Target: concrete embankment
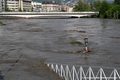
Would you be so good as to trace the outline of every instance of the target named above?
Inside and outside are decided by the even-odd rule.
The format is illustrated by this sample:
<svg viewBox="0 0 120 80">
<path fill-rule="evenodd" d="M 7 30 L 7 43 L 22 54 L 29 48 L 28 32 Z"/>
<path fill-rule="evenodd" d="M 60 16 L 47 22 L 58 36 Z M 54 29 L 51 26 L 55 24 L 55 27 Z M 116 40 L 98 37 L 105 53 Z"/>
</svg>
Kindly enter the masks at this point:
<svg viewBox="0 0 120 80">
<path fill-rule="evenodd" d="M 30 58 L 25 58 L 25 55 L 22 55 L 21 59 L 20 57 L 19 60 L 15 59 L 1 59 L 0 62 L 1 75 L 0 75 L 2 78 L 2 80 L 61 80 L 63 79 L 59 77 L 56 73 L 51 70 L 47 66 L 44 62 L 43 60 L 39 60 Z"/>
</svg>

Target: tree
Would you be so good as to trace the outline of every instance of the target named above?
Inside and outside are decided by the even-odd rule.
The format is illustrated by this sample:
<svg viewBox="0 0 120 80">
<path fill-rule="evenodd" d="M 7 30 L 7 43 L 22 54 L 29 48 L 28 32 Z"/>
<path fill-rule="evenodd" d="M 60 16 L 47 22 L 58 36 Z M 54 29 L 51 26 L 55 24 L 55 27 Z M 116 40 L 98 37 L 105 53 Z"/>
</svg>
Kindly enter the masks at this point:
<svg viewBox="0 0 120 80">
<path fill-rule="evenodd" d="M 120 18 L 120 5 L 112 5 L 111 7 L 107 12 L 108 19 L 109 18 Z"/>
<path fill-rule="evenodd" d="M 75 4 L 74 11 L 90 11 L 91 9 L 91 8 L 90 4 L 88 4 L 83 0 L 79 0 L 78 4 L 76 6 Z"/>
<path fill-rule="evenodd" d="M 120 0 L 115 0 L 114 3 L 116 4 L 120 4 Z"/>
<path fill-rule="evenodd" d="M 100 6 L 99 9 L 99 16 L 103 18 L 106 18 L 107 17 L 106 13 L 108 9 L 109 11 L 110 6 L 107 1 L 103 0 L 105 1 L 102 1 Z"/>
<path fill-rule="evenodd" d="M 100 11 L 100 9 L 102 2 L 100 0 L 96 0 L 98 1 L 93 2 L 93 9 L 96 11 Z"/>
</svg>

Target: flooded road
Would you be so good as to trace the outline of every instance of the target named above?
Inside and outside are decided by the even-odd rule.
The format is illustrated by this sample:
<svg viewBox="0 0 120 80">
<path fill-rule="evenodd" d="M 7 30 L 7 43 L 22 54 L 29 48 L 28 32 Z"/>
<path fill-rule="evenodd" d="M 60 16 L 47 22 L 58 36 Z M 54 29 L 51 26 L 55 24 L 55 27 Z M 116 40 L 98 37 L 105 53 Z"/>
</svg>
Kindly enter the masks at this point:
<svg viewBox="0 0 120 80">
<path fill-rule="evenodd" d="M 78 19 L 80 18 L 76 19 L 15 19 L 8 19 L 1 20 L 7 25 L 0 26 L 0 56 L 1 60 L 0 61 L 1 65 L 1 69 L 4 73 L 8 71 L 4 70 L 12 64 L 10 63 L 16 62 L 14 61 L 19 60 L 22 62 L 27 59 L 28 62 L 43 60 L 47 63 L 69 64 L 85 65 L 92 66 L 116 67 L 120 67 L 120 21 L 118 20 L 111 20 L 84 18 Z M 92 51 L 88 54 L 84 54 L 80 51 L 83 49 L 84 43 L 83 38 L 88 37 L 89 43 L 89 47 L 90 47 Z M 38 80 L 40 79 L 34 78 L 33 79 Z M 19 64 L 21 67 L 22 65 Z M 76 43 L 80 42 L 79 43 L 79 44 Z M 31 80 L 33 80 L 32 79 L 28 79 Z M 18 65 L 16 66 L 19 67 Z"/>
</svg>

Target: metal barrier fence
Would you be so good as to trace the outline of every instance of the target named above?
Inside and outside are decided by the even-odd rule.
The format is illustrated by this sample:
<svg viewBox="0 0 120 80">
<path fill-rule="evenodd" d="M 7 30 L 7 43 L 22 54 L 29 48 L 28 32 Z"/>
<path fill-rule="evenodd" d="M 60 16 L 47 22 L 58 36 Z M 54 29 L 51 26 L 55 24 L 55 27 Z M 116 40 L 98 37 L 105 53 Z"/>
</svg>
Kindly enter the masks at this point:
<svg viewBox="0 0 120 80">
<path fill-rule="evenodd" d="M 106 70 L 102 68 L 90 68 L 92 67 L 85 68 L 81 66 L 77 67 L 79 66 L 74 67 L 76 66 L 72 66 L 72 67 L 67 65 L 63 65 L 53 64 L 47 64 L 49 65 L 47 66 L 55 72 L 61 77 L 65 80 L 120 80 L 120 77 L 119 70 L 115 69 L 106 69 Z"/>
</svg>

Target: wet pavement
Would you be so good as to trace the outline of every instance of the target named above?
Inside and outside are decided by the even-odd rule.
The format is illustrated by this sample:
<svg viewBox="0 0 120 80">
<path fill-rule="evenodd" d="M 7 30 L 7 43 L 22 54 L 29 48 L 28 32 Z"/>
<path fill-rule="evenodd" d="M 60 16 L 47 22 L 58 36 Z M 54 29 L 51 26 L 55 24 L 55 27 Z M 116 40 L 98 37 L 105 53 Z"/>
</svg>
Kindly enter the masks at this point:
<svg viewBox="0 0 120 80">
<path fill-rule="evenodd" d="M 1 20 L 7 25 L 0 26 L 0 67 L 1 73 L 4 77 L 4 80 L 59 80 L 57 75 L 56 75 L 48 69 L 44 63 L 48 63 L 69 64 L 81 65 L 94 66 L 115 67 L 119 68 L 120 66 L 120 52 L 120 22 L 119 20 L 97 19 L 85 18 L 81 18 L 83 19 L 10 19 L 6 20 L 8 19 Z M 82 50 L 84 46 L 84 42 L 83 39 L 88 36 L 89 44 L 90 49 L 93 51 L 88 54 L 84 54 L 83 55 Z"/>
</svg>

